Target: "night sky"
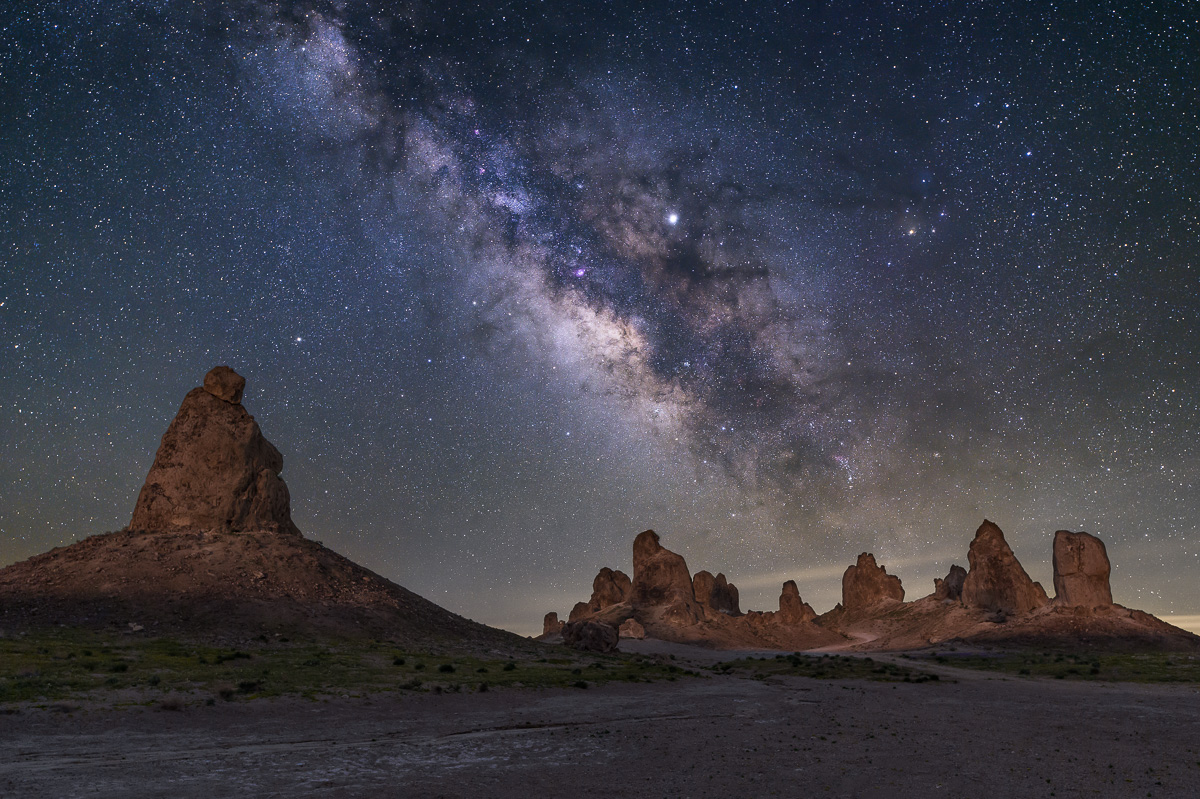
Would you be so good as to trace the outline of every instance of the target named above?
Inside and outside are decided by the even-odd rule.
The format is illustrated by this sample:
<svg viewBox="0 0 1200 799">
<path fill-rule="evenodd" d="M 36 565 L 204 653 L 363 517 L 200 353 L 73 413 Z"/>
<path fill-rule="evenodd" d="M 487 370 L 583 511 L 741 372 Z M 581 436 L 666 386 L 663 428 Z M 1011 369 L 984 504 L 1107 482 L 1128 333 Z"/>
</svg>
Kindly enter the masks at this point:
<svg viewBox="0 0 1200 799">
<path fill-rule="evenodd" d="M 32 2 L 0 14 L 0 565 L 126 524 L 160 438 L 186 392 L 215 364 L 229 364 L 249 380 L 244 403 L 283 454 L 295 521 L 305 534 L 458 613 L 524 633 L 539 632 L 542 614 L 586 599 L 599 566 L 629 569 L 632 537 L 651 527 L 696 570 L 722 571 L 742 590 L 743 608 L 772 609 L 785 578 L 821 613 L 840 598 L 840 574 L 860 551 L 872 551 L 917 599 L 957 561 L 984 516 L 1000 524 L 1027 570 L 1050 590 L 1053 530 L 1088 530 L 1107 541 L 1116 601 L 1163 615 L 1200 614 L 1200 331 L 1200 15 L 1193 4 L 427 2 Z"/>
</svg>

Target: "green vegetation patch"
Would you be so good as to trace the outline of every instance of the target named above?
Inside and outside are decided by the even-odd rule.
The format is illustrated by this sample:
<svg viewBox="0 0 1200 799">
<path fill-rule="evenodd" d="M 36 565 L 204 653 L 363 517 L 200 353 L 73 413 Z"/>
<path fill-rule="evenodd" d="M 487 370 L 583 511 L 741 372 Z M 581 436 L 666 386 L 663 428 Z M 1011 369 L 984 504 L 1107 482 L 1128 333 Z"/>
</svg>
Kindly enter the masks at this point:
<svg viewBox="0 0 1200 799">
<path fill-rule="evenodd" d="M 914 660 L 929 660 L 958 667 L 998 672 L 1023 677 L 1154 683 L 1200 683 L 1200 655 L 1181 653 L 1110 653 L 1055 651 L 997 651 L 980 653 L 936 653 L 913 656 Z"/>
<path fill-rule="evenodd" d="M 939 680 L 939 676 L 867 657 L 857 657 L 837 655 L 806 655 L 794 653 L 789 655 L 759 658 L 750 657 L 721 663 L 713 667 L 718 673 L 749 672 L 753 677 L 762 678 L 771 675 L 783 675 L 800 676 L 818 679 L 862 679 L 895 682 L 927 682 Z"/>
<path fill-rule="evenodd" d="M 90 699 L 156 703 L 183 695 L 190 702 L 231 701 L 260 696 L 301 695 L 359 695 L 395 691 L 464 692 L 509 687 L 582 687 L 610 681 L 650 681 L 696 674 L 640 656 L 580 654 L 576 657 L 501 659 L 406 651 L 389 642 L 255 642 L 235 649 L 182 641 L 59 629 L 0 639 L 0 704 Z"/>
</svg>

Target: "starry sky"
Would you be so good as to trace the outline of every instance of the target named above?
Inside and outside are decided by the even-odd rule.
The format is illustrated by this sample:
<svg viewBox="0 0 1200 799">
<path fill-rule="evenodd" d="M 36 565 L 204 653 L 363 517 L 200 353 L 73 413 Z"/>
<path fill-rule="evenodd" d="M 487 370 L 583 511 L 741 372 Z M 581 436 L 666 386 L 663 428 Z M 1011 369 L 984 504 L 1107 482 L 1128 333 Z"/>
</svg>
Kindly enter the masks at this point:
<svg viewBox="0 0 1200 799">
<path fill-rule="evenodd" d="M 919 598 L 956 562 L 984 516 L 1000 524 L 1029 573 L 1050 589 L 1053 530 L 1088 530 L 1108 542 L 1116 601 L 1163 615 L 1200 615 L 1200 334 L 1194 321 L 1200 308 L 1200 14 L 1186 3 L 525 2 L 31 1 L 0 17 L 0 565 L 126 524 L 160 438 L 183 396 L 212 365 L 229 364 L 249 380 L 244 403 L 283 454 L 295 519 L 305 534 L 452 610 L 520 633 L 539 633 L 542 614 L 586 599 L 599 566 L 629 569 L 632 537 L 651 527 L 696 570 L 722 571 L 742 590 L 743 608 L 771 609 L 789 577 L 820 613 L 839 600 L 841 571 L 869 550 Z"/>
</svg>

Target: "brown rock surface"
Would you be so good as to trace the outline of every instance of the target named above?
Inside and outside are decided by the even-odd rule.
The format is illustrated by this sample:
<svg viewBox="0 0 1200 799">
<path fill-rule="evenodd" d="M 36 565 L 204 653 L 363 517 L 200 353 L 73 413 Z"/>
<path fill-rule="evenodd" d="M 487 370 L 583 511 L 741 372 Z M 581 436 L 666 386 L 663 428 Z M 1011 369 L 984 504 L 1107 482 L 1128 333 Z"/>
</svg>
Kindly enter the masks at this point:
<svg viewBox="0 0 1200 799">
<path fill-rule="evenodd" d="M 1104 543 L 1098 538 L 1087 533 L 1060 530 L 1055 533 L 1053 548 L 1054 585 L 1056 594 L 1054 605 L 1069 607 L 1096 608 L 1113 605 L 1109 580 L 1110 566 Z"/>
<path fill-rule="evenodd" d="M 735 616 L 740 615 L 739 602 L 739 593 L 736 586 L 728 582 L 723 573 L 718 573 L 715 577 L 709 572 L 701 569 L 693 578 L 693 592 L 696 602 L 713 611 Z"/>
<path fill-rule="evenodd" d="M 795 625 L 810 621 L 816 618 L 816 612 L 806 603 L 802 602 L 795 581 L 788 579 L 783 585 L 779 601 L 779 609 L 777 617 L 780 622 L 787 625 Z"/>
<path fill-rule="evenodd" d="M 635 607 L 661 607 L 666 609 L 665 618 L 680 623 L 692 623 L 704 614 L 695 600 L 690 573 L 683 557 L 661 546 L 658 535 L 650 529 L 636 536 L 633 546 L 633 603 Z"/>
<path fill-rule="evenodd" d="M 564 623 L 558 617 L 557 613 L 552 611 L 546 614 L 544 618 L 542 635 L 547 636 L 561 633 Z"/>
<path fill-rule="evenodd" d="M 945 578 L 934 578 L 935 587 L 934 596 L 940 600 L 961 600 L 963 585 L 968 572 L 962 567 L 953 564 Z"/>
<path fill-rule="evenodd" d="M 245 386 L 245 379 L 228 366 L 221 365 L 214 368 L 207 373 L 203 382 L 203 388 L 214 396 L 227 402 L 240 405 Z"/>
<path fill-rule="evenodd" d="M 592 610 L 589 604 L 585 602 L 577 602 L 568 615 L 568 622 L 575 622 L 585 618 L 592 614 Z"/>
<path fill-rule="evenodd" d="M 877 565 L 872 553 L 861 553 L 856 564 L 847 568 L 842 581 L 842 605 L 848 611 L 856 611 L 866 609 L 889 599 L 903 602 L 904 592 L 900 579 L 893 575 L 887 575 L 885 567 Z"/>
<path fill-rule="evenodd" d="M 587 604 L 591 612 L 597 612 L 614 605 L 629 601 L 632 595 L 632 584 L 630 578 L 620 570 L 603 567 L 594 579 L 592 596 Z"/>
<path fill-rule="evenodd" d="M 1005 540 L 1000 528 L 986 519 L 978 529 L 969 549 L 968 557 L 970 568 L 963 585 L 962 600 L 966 606 L 1001 612 L 1008 616 L 1025 614 L 1047 604 L 1048 600 L 1041 585 L 1031 580 Z"/>
<path fill-rule="evenodd" d="M 568 623 L 562 627 L 563 643 L 580 650 L 602 653 L 610 652 L 616 649 L 619 641 L 618 629 L 608 624 L 588 620 Z"/>
<path fill-rule="evenodd" d="M 193 389 L 185 398 L 177 414 L 163 436 L 152 467 L 141 490 L 128 529 L 144 531 L 264 531 L 299 534 L 290 517 L 290 498 L 286 485 L 279 476 L 283 463 L 281 453 L 263 437 L 255 420 L 239 402 L 245 381 L 228 367 L 216 367 L 205 378 L 205 387 Z"/>
<path fill-rule="evenodd" d="M 645 638 L 645 628 L 635 619 L 629 618 L 620 625 L 619 632 L 619 637 L 636 639 L 640 640 Z"/>
</svg>

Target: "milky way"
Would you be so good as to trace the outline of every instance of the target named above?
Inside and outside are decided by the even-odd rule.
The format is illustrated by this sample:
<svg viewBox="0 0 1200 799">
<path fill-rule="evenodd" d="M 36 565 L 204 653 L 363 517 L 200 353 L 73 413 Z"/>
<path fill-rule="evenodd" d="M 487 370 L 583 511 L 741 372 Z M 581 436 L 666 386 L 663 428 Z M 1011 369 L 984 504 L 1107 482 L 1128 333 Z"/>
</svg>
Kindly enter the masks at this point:
<svg viewBox="0 0 1200 799">
<path fill-rule="evenodd" d="M 632 535 L 651 526 L 696 569 L 724 570 L 754 607 L 770 607 L 784 578 L 822 611 L 837 599 L 839 572 L 869 549 L 919 597 L 957 560 L 983 516 L 1000 523 L 1034 577 L 1048 583 L 1052 531 L 1086 529 L 1108 540 L 1117 601 L 1166 614 L 1200 613 L 1191 569 L 1200 564 L 1198 470 L 1198 175 L 1195 20 L 1176 7 L 1037 12 L 1001 6 L 886 10 L 871 4 L 504 4 L 74 3 L 36 2 L 2 21 L 0 407 L 3 417 L 0 563 L 125 524 L 160 435 L 185 392 L 214 364 L 227 363 L 249 378 L 245 403 L 281 451 L 300 529 L 403 584 L 468 616 L 528 633 L 546 610 L 568 611 L 600 565 L 627 568 Z"/>
</svg>

